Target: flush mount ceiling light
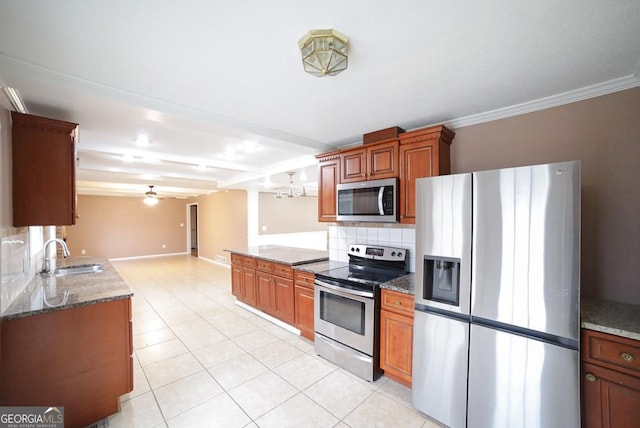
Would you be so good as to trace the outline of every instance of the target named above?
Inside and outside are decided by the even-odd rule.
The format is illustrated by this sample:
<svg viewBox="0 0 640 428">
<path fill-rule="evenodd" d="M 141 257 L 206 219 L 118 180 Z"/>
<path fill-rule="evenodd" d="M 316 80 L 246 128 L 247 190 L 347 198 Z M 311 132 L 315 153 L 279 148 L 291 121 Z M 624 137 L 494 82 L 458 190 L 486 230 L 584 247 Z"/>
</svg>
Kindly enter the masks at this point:
<svg viewBox="0 0 640 428">
<path fill-rule="evenodd" d="M 289 177 L 289 186 L 287 191 L 283 193 L 283 190 L 278 190 L 274 198 L 282 198 L 286 197 L 291 198 L 301 196 L 307 196 L 306 191 L 304 185 L 302 188 L 302 192 L 300 193 L 294 192 L 293 177 L 296 173 L 291 171 L 286 173 Z"/>
<path fill-rule="evenodd" d="M 301 50 L 303 66 L 306 72 L 318 77 L 322 77 L 328 75 L 333 76 L 338 74 L 347 68 L 348 38 L 344 35 L 333 29 L 328 29 L 324 30 L 310 30 L 299 42 L 299 46 Z"/>
<path fill-rule="evenodd" d="M 147 205 L 152 206 L 156 205 L 158 202 L 158 198 L 157 194 L 153 189 L 154 185 L 150 185 L 149 187 L 149 191 L 146 192 L 145 195 L 144 203 Z"/>
</svg>

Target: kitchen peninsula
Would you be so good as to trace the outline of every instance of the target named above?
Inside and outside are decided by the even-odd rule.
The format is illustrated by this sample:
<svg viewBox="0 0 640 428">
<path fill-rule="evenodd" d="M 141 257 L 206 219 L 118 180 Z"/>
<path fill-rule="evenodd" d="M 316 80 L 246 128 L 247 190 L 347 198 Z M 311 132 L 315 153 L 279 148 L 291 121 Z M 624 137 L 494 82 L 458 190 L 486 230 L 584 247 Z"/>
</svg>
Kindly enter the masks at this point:
<svg viewBox="0 0 640 428">
<path fill-rule="evenodd" d="M 272 245 L 224 250 L 231 253 L 232 287 L 232 294 L 241 302 L 298 329 L 305 338 L 313 339 L 313 291 L 314 273 L 303 267 L 313 265 L 316 272 L 329 269 L 329 257 L 327 251 Z"/>
<path fill-rule="evenodd" d="M 133 389 L 131 304 L 132 291 L 106 259 L 78 257 L 61 260 L 58 267 L 97 264 L 102 266 L 101 272 L 56 276 L 44 276 L 37 274 L 25 290 L 0 318 L 0 406 L 64 406 L 65 426 L 86 426 L 117 412 L 119 408 L 119 397 Z"/>
</svg>

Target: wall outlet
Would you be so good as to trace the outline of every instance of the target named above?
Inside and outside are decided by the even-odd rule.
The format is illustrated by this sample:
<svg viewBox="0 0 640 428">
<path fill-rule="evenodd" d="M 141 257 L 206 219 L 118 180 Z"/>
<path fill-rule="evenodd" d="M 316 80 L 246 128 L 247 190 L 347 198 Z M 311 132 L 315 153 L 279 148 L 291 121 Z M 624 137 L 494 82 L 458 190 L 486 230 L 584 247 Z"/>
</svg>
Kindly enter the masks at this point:
<svg viewBox="0 0 640 428">
<path fill-rule="evenodd" d="M 163 249 L 167 247 L 166 246 L 165 244 L 162 244 L 162 247 Z"/>
<path fill-rule="evenodd" d="M 82 249 L 81 252 L 82 255 L 85 255 L 86 254 L 86 250 L 84 249 Z"/>
<path fill-rule="evenodd" d="M 265 231 L 267 231 L 267 226 L 265 225 L 263 225 L 261 229 L 262 229 L 263 233 Z"/>
</svg>

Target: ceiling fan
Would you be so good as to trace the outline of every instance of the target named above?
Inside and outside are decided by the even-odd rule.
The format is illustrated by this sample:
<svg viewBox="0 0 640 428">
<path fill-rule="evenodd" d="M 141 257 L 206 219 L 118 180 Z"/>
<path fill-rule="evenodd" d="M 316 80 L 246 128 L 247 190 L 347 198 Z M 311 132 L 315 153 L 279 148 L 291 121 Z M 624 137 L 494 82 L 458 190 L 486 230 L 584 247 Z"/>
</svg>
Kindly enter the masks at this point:
<svg viewBox="0 0 640 428">
<path fill-rule="evenodd" d="M 159 201 L 157 193 L 153 190 L 154 186 L 153 185 L 149 185 L 149 191 L 146 192 L 145 195 L 144 203 L 147 205 L 152 206 L 156 205 Z"/>
<path fill-rule="evenodd" d="M 282 198 L 286 197 L 290 198 L 302 196 L 307 196 L 306 190 L 304 186 L 302 186 L 302 193 L 294 192 L 293 185 L 293 176 L 296 172 L 290 171 L 285 173 L 289 176 L 289 183 L 288 190 L 283 193 L 282 190 L 278 189 L 277 193 L 274 198 Z"/>
</svg>

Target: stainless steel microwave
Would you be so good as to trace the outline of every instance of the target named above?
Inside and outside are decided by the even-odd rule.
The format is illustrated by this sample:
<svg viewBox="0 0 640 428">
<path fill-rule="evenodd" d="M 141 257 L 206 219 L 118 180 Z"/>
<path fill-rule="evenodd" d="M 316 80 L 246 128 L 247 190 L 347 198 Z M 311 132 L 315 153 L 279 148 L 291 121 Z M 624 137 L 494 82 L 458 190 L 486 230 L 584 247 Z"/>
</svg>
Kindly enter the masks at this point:
<svg viewBox="0 0 640 428">
<path fill-rule="evenodd" d="M 397 211 L 398 203 L 398 178 L 375 180 L 341 184 L 337 184 L 337 221 L 360 222 L 398 222 L 398 215 Z"/>
</svg>

